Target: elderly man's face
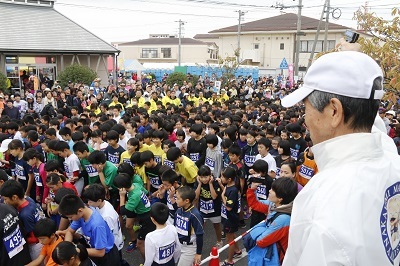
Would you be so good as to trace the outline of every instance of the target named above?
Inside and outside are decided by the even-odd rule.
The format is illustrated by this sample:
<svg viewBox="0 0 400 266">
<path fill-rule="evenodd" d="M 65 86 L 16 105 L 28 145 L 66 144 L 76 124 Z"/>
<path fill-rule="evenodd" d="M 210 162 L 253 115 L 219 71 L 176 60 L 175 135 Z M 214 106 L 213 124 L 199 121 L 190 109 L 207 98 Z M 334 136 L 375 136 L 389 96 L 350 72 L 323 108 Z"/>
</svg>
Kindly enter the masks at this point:
<svg viewBox="0 0 400 266">
<path fill-rule="evenodd" d="M 329 110 L 327 106 L 323 112 L 319 112 L 316 108 L 313 107 L 307 99 L 304 100 L 305 108 L 305 122 L 308 129 L 310 133 L 311 138 L 314 144 L 320 143 L 333 137 L 334 135 L 334 130 L 331 126 L 332 120 L 331 122 Z"/>
</svg>

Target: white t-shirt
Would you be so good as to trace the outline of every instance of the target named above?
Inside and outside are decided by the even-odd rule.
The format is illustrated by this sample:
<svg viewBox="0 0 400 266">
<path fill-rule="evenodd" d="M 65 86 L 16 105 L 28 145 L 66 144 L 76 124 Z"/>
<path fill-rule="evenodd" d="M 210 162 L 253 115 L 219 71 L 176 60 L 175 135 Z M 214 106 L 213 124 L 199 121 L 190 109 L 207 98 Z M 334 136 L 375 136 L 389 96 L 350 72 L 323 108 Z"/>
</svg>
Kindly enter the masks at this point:
<svg viewBox="0 0 400 266">
<path fill-rule="evenodd" d="M 151 266 L 155 262 L 159 264 L 163 264 L 169 262 L 173 257 L 176 264 L 181 253 L 181 244 L 178 238 L 178 234 L 175 227 L 173 225 L 167 224 L 165 228 L 156 230 L 147 234 L 145 241 L 145 261 L 144 266 Z"/>
<path fill-rule="evenodd" d="M 73 176 L 73 172 L 78 171 L 80 171 L 80 162 L 77 156 L 78 155 L 76 155 L 72 153 L 69 157 L 65 158 L 64 163 L 64 167 L 65 173 L 68 179 L 71 179 Z"/>
<path fill-rule="evenodd" d="M 255 160 L 256 161 L 260 159 L 266 161 L 268 164 L 268 171 L 276 173 L 277 169 L 276 162 L 275 160 L 269 152 L 265 157 L 263 157 L 259 154 L 256 155 Z"/>
<path fill-rule="evenodd" d="M 105 205 L 100 209 L 101 208 L 96 208 L 97 210 L 106 222 L 108 225 L 114 236 L 114 242 L 119 251 L 123 248 L 124 243 L 119 220 L 119 216 L 113 207 L 108 201 L 104 201 Z"/>
<path fill-rule="evenodd" d="M 127 150 L 127 141 L 129 140 L 125 135 L 123 139 L 119 139 L 118 144 L 123 148 L 126 150 Z"/>
</svg>

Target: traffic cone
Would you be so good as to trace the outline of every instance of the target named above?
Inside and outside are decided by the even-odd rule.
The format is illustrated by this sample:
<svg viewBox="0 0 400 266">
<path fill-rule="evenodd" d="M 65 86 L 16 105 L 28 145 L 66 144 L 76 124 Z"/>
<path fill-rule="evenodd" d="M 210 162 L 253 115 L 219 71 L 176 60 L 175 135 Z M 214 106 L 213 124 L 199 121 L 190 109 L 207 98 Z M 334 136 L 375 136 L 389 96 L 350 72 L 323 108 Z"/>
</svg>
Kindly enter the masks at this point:
<svg viewBox="0 0 400 266">
<path fill-rule="evenodd" d="M 217 247 L 212 247 L 211 254 L 209 255 L 213 257 L 212 258 L 209 263 L 209 266 L 218 266 L 220 265 L 219 256 L 218 250 Z"/>
</svg>

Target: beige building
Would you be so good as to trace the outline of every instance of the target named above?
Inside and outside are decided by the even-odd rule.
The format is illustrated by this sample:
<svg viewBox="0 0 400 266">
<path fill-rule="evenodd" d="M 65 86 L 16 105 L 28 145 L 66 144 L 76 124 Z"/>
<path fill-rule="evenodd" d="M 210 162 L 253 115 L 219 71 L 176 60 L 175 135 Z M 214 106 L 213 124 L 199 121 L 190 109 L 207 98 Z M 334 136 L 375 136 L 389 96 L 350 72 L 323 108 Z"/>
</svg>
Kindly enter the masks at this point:
<svg viewBox="0 0 400 266">
<path fill-rule="evenodd" d="M 284 57 L 288 64 L 294 63 L 296 41 L 297 23 L 297 15 L 290 13 L 255 21 L 242 24 L 240 40 L 241 51 L 240 52 L 240 59 L 243 64 L 251 65 L 260 67 L 260 75 L 281 73 L 281 71 L 279 67 Z M 198 40 L 209 42 L 215 42 L 219 49 L 219 54 L 223 57 L 233 55 L 234 50 L 237 46 L 237 25 L 211 31 L 209 34 L 197 34 L 194 38 Z M 319 20 L 312 18 L 302 16 L 302 27 L 301 31 L 303 34 L 300 38 L 300 47 L 299 66 L 300 76 L 306 71 L 316 32 Z M 324 45 L 327 45 L 328 50 L 333 49 L 348 28 L 344 26 L 332 23 L 329 24 L 329 30 L 327 40 L 327 44 L 324 43 L 324 23 L 321 23 L 321 30 L 316 47 L 316 53 L 322 52 Z"/>
<path fill-rule="evenodd" d="M 125 60 L 136 59 L 141 63 L 178 63 L 179 39 L 174 36 L 164 35 L 157 35 L 151 34 L 150 38 L 126 43 L 112 43 L 121 51 L 119 58 Z M 181 38 L 181 64 L 190 63 L 213 63 L 217 62 L 218 54 L 218 47 L 212 42 L 205 42 L 189 38 Z"/>
</svg>

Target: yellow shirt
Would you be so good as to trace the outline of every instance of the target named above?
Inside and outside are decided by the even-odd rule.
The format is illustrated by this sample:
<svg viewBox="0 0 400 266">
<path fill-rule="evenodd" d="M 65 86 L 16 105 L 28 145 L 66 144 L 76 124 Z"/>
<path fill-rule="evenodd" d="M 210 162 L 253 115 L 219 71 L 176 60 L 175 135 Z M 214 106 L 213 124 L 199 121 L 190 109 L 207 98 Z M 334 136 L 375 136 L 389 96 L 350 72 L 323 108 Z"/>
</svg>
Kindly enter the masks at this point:
<svg viewBox="0 0 400 266">
<path fill-rule="evenodd" d="M 132 154 L 128 154 L 130 153 L 127 151 L 126 151 L 122 153 L 120 157 L 120 164 L 125 163 L 130 163 L 128 164 L 132 165 L 130 159 Z"/>
<path fill-rule="evenodd" d="M 162 103 L 165 108 L 169 102 L 171 104 L 172 103 L 172 99 L 168 96 L 164 96 L 162 99 Z"/>
<path fill-rule="evenodd" d="M 148 150 L 150 150 L 154 155 L 154 160 L 158 163 L 162 163 L 162 158 L 163 154 L 165 154 L 164 150 L 163 150 L 160 145 L 160 147 L 157 147 L 153 144 L 149 146 Z"/>
<path fill-rule="evenodd" d="M 101 110 L 98 108 L 93 112 L 97 115 L 101 113 Z M 86 109 L 90 111 L 90 106 L 87 106 Z"/>
<path fill-rule="evenodd" d="M 221 94 L 220 99 L 221 102 L 226 101 L 230 100 L 229 99 L 229 96 L 225 93 L 226 94 Z"/>
<path fill-rule="evenodd" d="M 139 147 L 139 152 L 143 152 L 149 150 L 149 145 L 145 144 L 144 143 L 140 149 Z"/>
<path fill-rule="evenodd" d="M 188 101 L 193 101 L 196 108 L 197 106 L 198 108 L 199 102 L 199 101 L 197 97 L 194 97 L 188 96 Z"/>
<path fill-rule="evenodd" d="M 145 185 L 146 183 L 147 185 L 147 180 L 145 172 L 145 167 L 144 165 L 141 167 L 135 166 L 135 173 L 139 175 L 142 179 Z"/>
<path fill-rule="evenodd" d="M 111 107 L 116 106 L 118 103 L 122 108 L 122 110 L 125 110 L 123 104 L 118 102 L 117 103 L 113 102 L 112 102 L 107 106 Z"/>
<path fill-rule="evenodd" d="M 172 102 L 171 103 L 176 106 L 179 106 L 181 103 L 180 99 L 176 97 L 175 99 L 171 99 Z"/>
<path fill-rule="evenodd" d="M 143 107 L 145 104 L 145 100 L 143 96 L 141 96 L 138 101 L 138 107 Z"/>
<path fill-rule="evenodd" d="M 198 169 L 194 162 L 187 157 L 183 155 L 182 154 L 183 160 L 181 163 L 176 163 L 176 171 L 182 175 L 186 180 L 186 182 L 190 184 L 195 182 L 198 173 Z"/>
</svg>

